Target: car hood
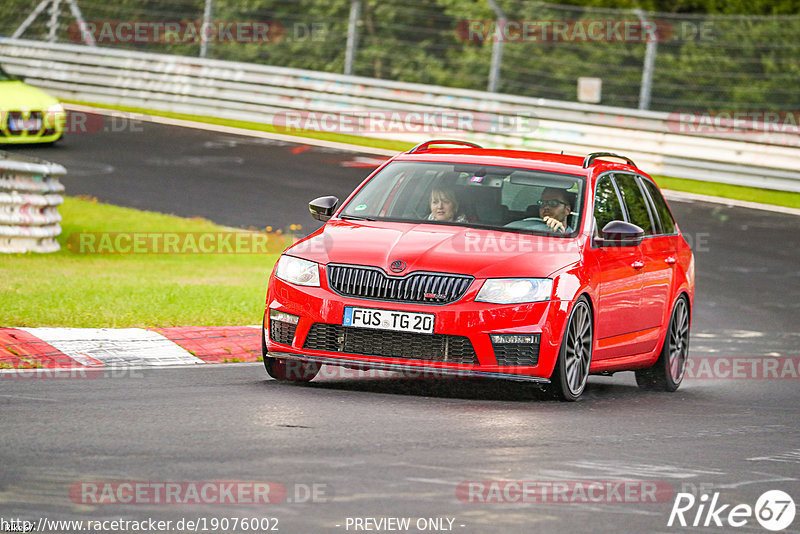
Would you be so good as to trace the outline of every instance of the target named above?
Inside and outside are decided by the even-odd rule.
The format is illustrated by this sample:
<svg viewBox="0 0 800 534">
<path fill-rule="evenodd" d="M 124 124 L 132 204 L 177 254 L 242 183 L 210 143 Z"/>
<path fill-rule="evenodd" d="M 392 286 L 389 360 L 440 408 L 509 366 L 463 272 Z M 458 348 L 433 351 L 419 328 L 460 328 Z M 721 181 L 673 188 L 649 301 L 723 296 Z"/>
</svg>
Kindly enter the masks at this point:
<svg viewBox="0 0 800 534">
<path fill-rule="evenodd" d="M 0 83 L 0 110 L 4 111 L 25 110 L 46 110 L 51 106 L 58 103 L 58 100 L 45 92 L 35 87 L 31 86 L 19 81 L 4 81 Z"/>
<path fill-rule="evenodd" d="M 325 264 L 338 263 L 376 266 L 391 274 L 390 264 L 398 259 L 407 265 L 398 275 L 419 271 L 428 271 L 467 274 L 479 278 L 502 277 L 544 277 L 580 259 L 578 239 L 542 236 L 436 224 L 371 221 L 348 221 L 335 219 L 330 221 L 320 230 L 289 248 L 286 252 L 291 255 Z"/>
</svg>

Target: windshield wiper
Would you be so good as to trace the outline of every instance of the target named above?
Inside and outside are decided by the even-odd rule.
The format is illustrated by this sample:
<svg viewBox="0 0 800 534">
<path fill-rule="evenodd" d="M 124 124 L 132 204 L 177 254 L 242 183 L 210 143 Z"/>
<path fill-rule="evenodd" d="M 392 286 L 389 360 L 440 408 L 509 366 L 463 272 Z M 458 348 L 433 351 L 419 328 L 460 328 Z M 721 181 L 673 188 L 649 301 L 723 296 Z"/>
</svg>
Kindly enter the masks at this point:
<svg viewBox="0 0 800 534">
<path fill-rule="evenodd" d="M 363 216 L 347 215 L 341 215 L 340 217 L 341 219 L 352 220 L 374 221 L 375 219 L 368 217 Z"/>
</svg>

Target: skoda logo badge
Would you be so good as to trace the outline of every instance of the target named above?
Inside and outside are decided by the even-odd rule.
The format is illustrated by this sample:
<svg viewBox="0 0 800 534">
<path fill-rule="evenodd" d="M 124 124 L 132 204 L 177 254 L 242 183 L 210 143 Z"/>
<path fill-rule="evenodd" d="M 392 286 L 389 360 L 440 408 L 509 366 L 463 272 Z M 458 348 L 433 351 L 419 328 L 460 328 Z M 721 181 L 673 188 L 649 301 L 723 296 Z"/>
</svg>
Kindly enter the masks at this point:
<svg viewBox="0 0 800 534">
<path fill-rule="evenodd" d="M 394 260 L 390 265 L 390 269 L 392 272 L 399 273 L 406 269 L 406 265 L 407 266 L 405 262 L 400 260 Z"/>
</svg>

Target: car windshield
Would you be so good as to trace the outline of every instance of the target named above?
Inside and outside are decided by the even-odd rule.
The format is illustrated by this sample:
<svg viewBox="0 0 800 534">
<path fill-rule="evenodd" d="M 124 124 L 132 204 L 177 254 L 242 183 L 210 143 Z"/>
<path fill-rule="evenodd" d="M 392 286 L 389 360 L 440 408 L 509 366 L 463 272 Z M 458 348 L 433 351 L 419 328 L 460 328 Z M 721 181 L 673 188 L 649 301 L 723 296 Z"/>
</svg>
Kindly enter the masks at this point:
<svg viewBox="0 0 800 534">
<path fill-rule="evenodd" d="M 16 81 L 17 79 L 13 76 L 9 74 L 1 67 L 0 68 L 0 82 L 7 81 Z"/>
<path fill-rule="evenodd" d="M 572 235 L 579 227 L 585 179 L 580 176 L 518 168 L 487 165 L 397 161 L 389 164 L 370 180 L 347 204 L 339 215 L 343 218 L 424 222 L 435 224 L 463 225 L 522 232 L 564 236 Z"/>
</svg>

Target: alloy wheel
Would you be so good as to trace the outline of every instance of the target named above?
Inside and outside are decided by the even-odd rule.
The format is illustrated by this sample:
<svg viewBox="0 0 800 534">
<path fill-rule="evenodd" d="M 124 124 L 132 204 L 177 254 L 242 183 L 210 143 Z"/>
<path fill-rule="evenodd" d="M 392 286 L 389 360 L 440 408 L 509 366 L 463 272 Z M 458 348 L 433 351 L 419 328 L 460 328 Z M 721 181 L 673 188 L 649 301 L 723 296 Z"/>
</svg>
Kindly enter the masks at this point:
<svg viewBox="0 0 800 534">
<path fill-rule="evenodd" d="M 680 383 L 683 377 L 688 353 L 689 337 L 689 321 L 688 308 L 685 299 L 682 298 L 677 301 L 670 326 L 669 337 L 669 347 L 667 367 L 674 382 Z"/>
<path fill-rule="evenodd" d="M 580 395 L 584 388 L 588 379 L 592 348 L 592 323 L 590 307 L 582 300 L 576 304 L 566 335 L 565 360 L 567 384 L 572 395 Z"/>
</svg>

